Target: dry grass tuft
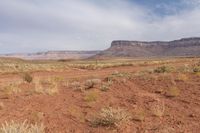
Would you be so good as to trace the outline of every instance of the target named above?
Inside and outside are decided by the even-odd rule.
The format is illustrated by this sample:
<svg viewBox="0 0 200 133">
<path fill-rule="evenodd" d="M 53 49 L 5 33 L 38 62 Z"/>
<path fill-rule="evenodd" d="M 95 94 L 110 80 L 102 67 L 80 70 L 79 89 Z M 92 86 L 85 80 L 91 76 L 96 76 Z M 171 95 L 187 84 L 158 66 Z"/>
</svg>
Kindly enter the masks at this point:
<svg viewBox="0 0 200 133">
<path fill-rule="evenodd" d="M 45 133 L 45 132 L 44 128 L 45 129 L 43 124 L 38 125 L 40 124 L 31 125 L 33 124 L 28 124 L 27 121 L 25 121 L 22 123 L 17 123 L 13 121 L 9 122 L 10 123 L 6 122 L 5 122 L 0 129 L 0 133 Z"/>
<path fill-rule="evenodd" d="M 70 86 L 74 91 L 82 91 L 83 90 L 80 82 L 76 81 L 75 81 L 71 83 Z"/>
<path fill-rule="evenodd" d="M 158 67 L 155 69 L 154 70 L 155 73 L 168 73 L 173 71 L 173 67 L 165 66 L 160 66 L 162 67 Z"/>
<path fill-rule="evenodd" d="M 115 109 L 111 107 L 107 108 L 105 108 L 101 109 L 101 111 L 99 115 L 100 116 L 97 116 L 92 122 L 91 120 L 91 125 L 96 127 L 99 126 L 118 126 L 116 125 L 120 124 L 120 122 L 125 122 L 131 119 L 130 115 L 128 114 L 130 113 L 128 113 L 122 109 Z"/>
<path fill-rule="evenodd" d="M 90 79 L 86 81 L 85 84 L 85 90 L 87 90 L 93 88 L 94 88 L 94 86 L 101 83 L 101 80 L 99 79 Z"/>
<path fill-rule="evenodd" d="M 3 91 L 5 91 L 3 92 L 9 95 L 16 94 L 21 92 L 21 89 L 20 89 L 18 84 L 14 83 L 12 83 L 4 87 Z"/>
<path fill-rule="evenodd" d="M 164 101 L 159 101 L 161 102 L 155 102 L 151 107 L 152 114 L 157 117 L 162 117 L 164 115 L 165 111 L 165 105 Z"/>
<path fill-rule="evenodd" d="M 105 91 L 105 92 L 109 90 L 110 88 L 109 89 L 109 84 L 102 84 L 101 88 L 100 89 L 101 91 Z"/>
<path fill-rule="evenodd" d="M 165 96 L 170 97 L 176 97 L 180 95 L 180 89 L 176 87 L 171 87 L 173 88 L 170 88 L 166 91 Z"/>
<path fill-rule="evenodd" d="M 88 102 L 95 102 L 97 100 L 98 96 L 97 92 L 91 92 L 87 94 L 84 98 L 85 101 Z"/>
<path fill-rule="evenodd" d="M 188 79 L 187 75 L 183 74 L 178 74 L 177 79 L 175 80 L 182 81 L 187 81 Z"/>
<path fill-rule="evenodd" d="M 28 73 L 25 73 L 23 76 L 23 80 L 28 83 L 31 83 L 33 81 L 33 77 Z"/>
<path fill-rule="evenodd" d="M 145 120 L 145 115 L 146 115 L 144 111 L 145 110 L 140 109 L 136 109 L 138 110 L 132 112 L 133 116 L 132 114 L 132 120 L 138 121 L 141 122 Z"/>
<path fill-rule="evenodd" d="M 195 73 L 199 73 L 200 71 L 200 66 L 195 66 L 193 69 L 194 74 Z"/>
<path fill-rule="evenodd" d="M 35 91 L 36 93 L 41 94 L 54 95 L 59 93 L 58 84 L 58 83 L 51 79 L 43 80 L 37 79 L 39 80 L 35 80 Z"/>
</svg>

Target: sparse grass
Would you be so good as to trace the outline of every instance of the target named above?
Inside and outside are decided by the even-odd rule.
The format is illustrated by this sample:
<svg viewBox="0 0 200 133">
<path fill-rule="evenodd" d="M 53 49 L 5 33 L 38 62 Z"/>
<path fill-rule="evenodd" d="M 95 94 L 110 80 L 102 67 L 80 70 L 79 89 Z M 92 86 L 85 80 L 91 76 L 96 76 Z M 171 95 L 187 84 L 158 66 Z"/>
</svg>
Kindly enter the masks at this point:
<svg viewBox="0 0 200 133">
<path fill-rule="evenodd" d="M 23 73 L 23 80 L 28 83 L 31 83 L 33 79 L 33 78 L 29 73 L 25 73 L 24 75 Z"/>
<path fill-rule="evenodd" d="M 187 81 L 188 79 L 187 75 L 179 73 L 177 76 L 177 79 L 175 80 L 182 81 Z"/>
<path fill-rule="evenodd" d="M 180 95 L 180 89 L 176 87 L 172 87 L 170 88 L 166 91 L 165 96 L 170 97 L 176 97 Z"/>
<path fill-rule="evenodd" d="M 131 74 L 126 72 L 121 72 L 115 71 L 114 74 L 113 72 L 111 76 L 114 77 L 121 77 L 130 78 L 131 76 Z"/>
<path fill-rule="evenodd" d="M 102 84 L 102 86 L 100 88 L 101 91 L 108 91 L 109 89 L 109 85 L 107 84 Z"/>
<path fill-rule="evenodd" d="M 43 80 L 38 79 L 36 80 L 35 81 L 35 91 L 36 93 L 41 94 L 54 95 L 59 93 L 58 84 L 58 83 L 51 79 Z"/>
<path fill-rule="evenodd" d="M 158 117 L 162 117 L 164 115 L 165 111 L 165 105 L 164 101 L 160 101 L 162 102 L 158 102 L 154 103 L 151 107 L 151 110 L 154 116 Z"/>
<path fill-rule="evenodd" d="M 110 126 L 116 126 L 121 122 L 125 122 L 131 119 L 130 115 L 125 110 L 121 109 L 115 109 L 111 107 L 107 108 L 105 108 L 101 109 L 100 113 L 95 119 L 91 121 L 91 125 L 96 127 L 101 126 L 109 127 Z"/>
<path fill-rule="evenodd" d="M 165 66 L 160 66 L 162 67 L 158 67 L 155 69 L 154 70 L 155 73 L 168 73 L 173 71 L 173 67 Z"/>
<path fill-rule="evenodd" d="M 9 123 L 7 122 L 3 123 L 0 129 L 0 133 L 45 133 L 45 132 L 44 128 L 45 129 L 43 124 L 38 124 L 32 125 L 34 124 L 28 124 L 27 121 L 25 121 L 22 123 L 17 123 L 13 121 L 9 122 Z"/>
<path fill-rule="evenodd" d="M 97 92 L 90 92 L 87 94 L 86 95 L 84 98 L 85 101 L 88 102 L 95 102 L 97 100 L 98 96 Z"/>
<path fill-rule="evenodd" d="M 194 74 L 195 73 L 199 73 L 200 71 L 200 66 L 195 66 L 193 69 Z"/>
<path fill-rule="evenodd" d="M 76 81 L 75 81 L 71 83 L 70 86 L 73 90 L 78 91 L 82 91 L 83 90 L 80 82 Z"/>
<path fill-rule="evenodd" d="M 184 65 L 178 68 L 177 67 L 177 71 L 182 73 L 191 72 L 191 67 L 189 65 L 185 64 Z"/>
<path fill-rule="evenodd" d="M 42 112 L 34 111 L 36 112 L 32 112 L 31 115 L 31 120 L 34 122 L 39 122 L 43 121 L 44 117 L 44 113 Z"/>
<path fill-rule="evenodd" d="M 21 89 L 20 89 L 18 84 L 16 83 L 12 83 L 4 87 L 3 92 L 4 90 L 4 93 L 8 94 L 8 95 L 20 93 L 21 91 Z"/>
<path fill-rule="evenodd" d="M 141 110 L 140 110 L 136 112 L 135 111 L 132 117 L 133 120 L 141 122 L 145 120 L 145 112 Z"/>
</svg>

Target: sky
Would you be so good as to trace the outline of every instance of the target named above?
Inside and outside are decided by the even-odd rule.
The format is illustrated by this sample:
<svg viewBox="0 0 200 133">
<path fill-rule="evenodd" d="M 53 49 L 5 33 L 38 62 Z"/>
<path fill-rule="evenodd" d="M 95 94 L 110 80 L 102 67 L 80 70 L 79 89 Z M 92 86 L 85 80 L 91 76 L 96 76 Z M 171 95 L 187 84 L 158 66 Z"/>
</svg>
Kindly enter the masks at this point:
<svg viewBox="0 0 200 133">
<path fill-rule="evenodd" d="M 156 41 L 154 40 L 164 41 L 178 39 L 186 37 L 200 37 L 200 0 L 13 0 L 0 0 L 0 54 L 9 53 L 26 53 L 53 50 L 102 50 L 108 48 L 113 40 L 127 40 L 150 41 Z"/>
</svg>

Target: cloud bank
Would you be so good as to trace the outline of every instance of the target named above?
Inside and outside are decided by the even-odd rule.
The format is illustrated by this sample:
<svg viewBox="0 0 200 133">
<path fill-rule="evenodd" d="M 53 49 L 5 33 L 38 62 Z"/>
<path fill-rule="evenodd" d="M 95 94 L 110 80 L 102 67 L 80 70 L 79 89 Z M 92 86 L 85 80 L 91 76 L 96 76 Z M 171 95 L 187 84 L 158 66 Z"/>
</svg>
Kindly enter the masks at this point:
<svg viewBox="0 0 200 133">
<path fill-rule="evenodd" d="M 145 41 L 154 40 L 171 40 L 185 37 L 196 36 L 200 36 L 200 11 L 199 0 L 192 0 L 189 2 L 185 0 L 178 0 L 177 3 L 164 3 L 159 0 L 153 6 L 148 3 L 143 2 L 139 3 L 135 1 L 127 0 L 102 0 L 98 2 L 90 0 L 74 0 L 76 1 L 68 0 L 20 0 L 16 1 L 10 0 L 0 1 L 0 53 L 23 52 L 33 52 L 51 50 L 90 50 L 103 49 L 108 48 L 112 40 L 147 40 Z M 149 0 L 153 2 L 157 0 Z"/>
</svg>

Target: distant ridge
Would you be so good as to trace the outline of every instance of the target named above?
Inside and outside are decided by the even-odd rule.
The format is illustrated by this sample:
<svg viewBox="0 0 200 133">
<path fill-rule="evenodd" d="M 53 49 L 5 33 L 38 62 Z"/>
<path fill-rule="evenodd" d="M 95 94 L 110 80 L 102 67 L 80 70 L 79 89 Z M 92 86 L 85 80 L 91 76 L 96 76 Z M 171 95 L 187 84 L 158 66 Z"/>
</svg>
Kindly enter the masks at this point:
<svg viewBox="0 0 200 133">
<path fill-rule="evenodd" d="M 0 57 L 11 57 L 23 59 L 34 60 L 49 60 L 70 59 L 89 59 L 87 58 L 94 59 L 114 58 L 127 57 L 133 58 L 140 57 L 167 57 L 172 56 L 170 57 L 181 56 L 191 57 L 196 56 L 200 56 L 200 37 L 192 37 L 190 38 L 183 38 L 178 40 L 170 41 L 137 41 L 117 40 L 112 42 L 110 48 L 107 49 L 102 51 L 56 51 L 40 52 L 36 53 L 16 54 L 8 54 L 0 55 Z"/>
<path fill-rule="evenodd" d="M 175 56 L 200 56 L 200 37 L 193 37 L 191 38 L 183 38 L 179 40 L 169 41 L 153 41 L 149 42 L 145 41 L 132 41 L 120 40 L 114 41 L 111 43 L 111 47 L 106 50 L 103 51 L 92 57 L 95 58 L 101 58 L 120 57 L 156 57 Z"/>
<path fill-rule="evenodd" d="M 50 51 L 46 52 L 30 53 L 21 54 L 23 53 L 15 54 L 5 54 L 0 56 L 1 57 L 11 57 L 23 59 L 30 60 L 51 60 L 68 59 L 83 59 L 88 58 L 95 55 L 99 53 L 101 51 Z"/>
</svg>

